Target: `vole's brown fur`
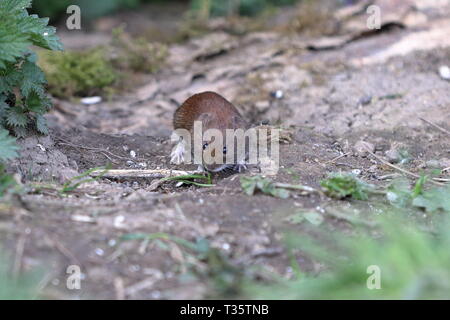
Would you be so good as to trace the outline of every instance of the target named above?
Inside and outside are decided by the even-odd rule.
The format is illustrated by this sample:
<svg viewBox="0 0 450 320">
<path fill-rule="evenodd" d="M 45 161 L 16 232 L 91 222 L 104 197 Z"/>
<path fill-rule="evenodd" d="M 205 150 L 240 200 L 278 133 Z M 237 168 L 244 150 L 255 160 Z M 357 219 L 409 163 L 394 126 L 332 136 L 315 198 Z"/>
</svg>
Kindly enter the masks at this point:
<svg viewBox="0 0 450 320">
<path fill-rule="evenodd" d="M 219 129 L 225 138 L 227 129 L 247 129 L 248 125 L 239 112 L 232 104 L 219 94 L 212 92 L 203 92 L 192 96 L 185 101 L 175 112 L 173 122 L 174 129 L 187 129 L 193 138 L 194 121 L 201 121 L 203 134 L 207 129 Z M 230 167 L 217 164 L 205 166 L 206 170 L 212 171 L 219 170 Z M 203 141 L 204 149 L 212 141 Z M 215 149 L 211 154 L 215 155 Z"/>
<path fill-rule="evenodd" d="M 173 121 L 174 129 L 186 129 L 192 132 L 194 121 L 203 121 L 203 130 L 212 129 L 220 129 L 218 130 L 244 128 L 246 127 L 246 123 L 236 108 L 228 101 L 219 94 L 212 92 L 204 92 L 202 93 L 196 94 L 187 99 L 175 112 Z"/>
</svg>

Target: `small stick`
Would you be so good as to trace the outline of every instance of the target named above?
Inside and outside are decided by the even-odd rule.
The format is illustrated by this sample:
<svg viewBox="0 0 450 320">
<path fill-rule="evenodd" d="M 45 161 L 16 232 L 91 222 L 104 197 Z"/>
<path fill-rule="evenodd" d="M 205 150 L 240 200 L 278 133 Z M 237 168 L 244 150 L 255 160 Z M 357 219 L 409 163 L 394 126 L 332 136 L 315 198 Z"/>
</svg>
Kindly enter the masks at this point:
<svg viewBox="0 0 450 320">
<path fill-rule="evenodd" d="M 378 156 L 372 152 L 367 148 L 366 147 L 367 152 L 378 160 L 380 161 L 384 164 L 405 174 L 409 175 L 418 179 L 420 178 L 420 176 L 409 171 L 394 165 Z M 439 182 L 450 182 L 450 179 L 434 178 L 431 179 L 430 182 L 441 186 L 445 184 Z"/>
<path fill-rule="evenodd" d="M 345 153 L 338 156 L 334 158 L 323 163 L 325 166 L 325 164 L 329 164 L 334 162 L 338 160 L 351 154 L 351 152 L 347 152 L 349 153 Z"/>
<path fill-rule="evenodd" d="M 89 150 L 102 153 L 104 156 L 105 154 L 104 153 L 108 154 L 119 159 L 126 160 L 137 160 L 129 158 L 120 156 L 113 153 L 108 150 L 100 148 L 90 147 L 89 147 L 78 145 L 73 144 L 61 138 L 57 138 L 62 141 L 64 142 L 57 142 L 58 144 L 65 145 L 75 148 L 86 149 L 84 150 Z"/>
<path fill-rule="evenodd" d="M 427 123 L 444 133 L 445 133 L 450 136 L 450 131 L 449 131 L 442 127 L 430 121 L 423 118 L 419 117 L 419 119 Z"/>
<path fill-rule="evenodd" d="M 300 185 L 296 185 L 281 183 L 274 183 L 274 186 L 278 188 L 290 189 L 295 190 L 299 190 L 308 193 L 320 193 L 319 191 L 311 187 L 307 186 Z"/>
<path fill-rule="evenodd" d="M 154 170 L 150 169 L 145 170 L 131 169 L 119 169 L 115 170 L 108 170 L 105 174 L 104 170 L 97 170 L 90 173 L 90 177 L 99 177 L 112 179 L 116 179 L 120 178 L 124 179 L 129 178 L 144 178 L 157 179 L 176 176 L 181 176 L 185 175 L 198 174 L 198 172 L 194 171 L 168 170 L 170 169 L 158 169 Z"/>
</svg>

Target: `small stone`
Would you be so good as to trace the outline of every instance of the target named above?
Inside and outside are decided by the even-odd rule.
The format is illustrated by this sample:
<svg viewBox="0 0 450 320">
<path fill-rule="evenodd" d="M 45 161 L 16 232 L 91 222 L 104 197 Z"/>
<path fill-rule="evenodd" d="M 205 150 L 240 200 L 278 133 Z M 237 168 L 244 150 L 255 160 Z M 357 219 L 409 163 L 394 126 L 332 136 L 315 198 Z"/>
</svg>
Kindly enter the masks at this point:
<svg viewBox="0 0 450 320">
<path fill-rule="evenodd" d="M 373 97 L 369 95 L 366 95 L 362 97 L 359 100 L 359 104 L 365 106 L 365 105 L 369 105 L 372 101 Z"/>
<path fill-rule="evenodd" d="M 130 151 L 130 156 L 133 158 L 137 157 L 136 156 L 136 152 L 133 150 Z"/>
<path fill-rule="evenodd" d="M 437 160 L 433 160 L 435 159 L 431 160 L 430 160 L 426 162 L 426 167 L 436 169 L 440 168 L 440 162 Z"/>
<path fill-rule="evenodd" d="M 359 169 L 354 169 L 350 172 L 352 172 L 352 174 L 357 175 L 357 176 L 361 174 L 363 172 Z"/>
<path fill-rule="evenodd" d="M 273 92 L 271 92 L 271 96 L 276 99 L 282 99 L 284 95 L 284 94 L 282 90 L 277 90 Z"/>
<path fill-rule="evenodd" d="M 125 217 L 121 215 L 118 215 L 120 216 L 115 217 L 113 223 L 114 227 L 118 229 L 124 228 L 125 226 L 124 221 L 125 223 Z"/>
<path fill-rule="evenodd" d="M 353 145 L 353 149 L 356 155 L 363 157 L 365 157 L 371 152 L 373 153 L 375 150 L 375 146 L 371 143 L 365 141 L 359 140 L 361 141 L 356 142 L 354 146 Z"/>
<path fill-rule="evenodd" d="M 439 68 L 439 73 L 442 79 L 446 80 L 450 80 L 450 67 L 444 65 Z"/>
<path fill-rule="evenodd" d="M 444 168 L 449 168 L 450 166 L 450 159 L 448 158 L 444 158 L 439 160 L 440 166 L 441 168 L 446 169 Z"/>
<path fill-rule="evenodd" d="M 143 162 L 139 163 L 138 164 L 139 167 L 144 169 L 147 168 L 147 163 Z"/>
<path fill-rule="evenodd" d="M 99 96 L 92 96 L 94 97 L 89 97 L 83 98 L 80 100 L 82 104 L 87 105 L 92 105 L 100 103 L 102 100 L 103 99 Z"/>
</svg>

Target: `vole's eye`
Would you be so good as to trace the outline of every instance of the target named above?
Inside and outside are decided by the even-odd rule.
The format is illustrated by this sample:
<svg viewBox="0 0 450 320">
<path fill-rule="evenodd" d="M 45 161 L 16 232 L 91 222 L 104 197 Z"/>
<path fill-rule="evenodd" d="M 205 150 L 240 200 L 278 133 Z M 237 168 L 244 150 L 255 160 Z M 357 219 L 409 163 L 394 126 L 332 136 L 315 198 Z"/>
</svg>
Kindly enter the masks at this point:
<svg viewBox="0 0 450 320">
<path fill-rule="evenodd" d="M 223 148 L 223 154 L 226 154 L 227 150 L 226 146 L 224 147 Z"/>
<path fill-rule="evenodd" d="M 204 143 L 203 146 L 203 150 L 205 150 L 207 148 L 208 144 L 209 143 Z"/>
</svg>

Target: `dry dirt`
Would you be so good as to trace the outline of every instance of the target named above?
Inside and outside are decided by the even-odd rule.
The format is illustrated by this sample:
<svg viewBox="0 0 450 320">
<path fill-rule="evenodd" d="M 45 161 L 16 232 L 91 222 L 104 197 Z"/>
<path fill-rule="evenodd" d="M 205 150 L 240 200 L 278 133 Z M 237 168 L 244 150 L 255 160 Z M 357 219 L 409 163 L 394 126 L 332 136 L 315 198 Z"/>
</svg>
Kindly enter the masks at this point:
<svg viewBox="0 0 450 320">
<path fill-rule="evenodd" d="M 413 160 L 404 167 L 416 174 L 426 168 L 427 161 L 437 160 L 443 163 L 450 158 L 450 137 L 419 119 L 425 119 L 450 130 L 450 82 L 439 77 L 438 70 L 441 65 L 450 64 L 450 47 L 440 45 L 446 41 L 438 39 L 423 51 L 405 50 L 402 55 L 391 54 L 393 46 L 420 33 L 433 32 L 450 21 L 444 16 L 435 17 L 433 12 L 423 11 L 431 21 L 415 27 L 394 28 L 381 33 L 361 38 L 331 50 L 307 50 L 309 39 L 300 35 L 269 32 L 253 33 L 240 37 L 221 32 L 212 33 L 186 43 L 170 45 L 171 56 L 164 69 L 133 92 L 96 105 L 86 106 L 76 102 L 58 101 L 49 117 L 51 132 L 48 138 L 29 138 L 22 142 L 22 159 L 11 167 L 19 172 L 23 182 L 44 181 L 57 184 L 88 169 L 111 163 L 113 168 L 177 168 L 169 163 L 171 118 L 176 107 L 193 93 L 209 90 L 217 91 L 234 103 L 254 125 L 267 120 L 272 124 L 280 124 L 292 131 L 292 142 L 281 146 L 281 168 L 273 180 L 319 187 L 319 183 L 329 172 L 358 170 L 362 179 L 375 184 L 386 184 L 382 177 L 395 172 L 371 156 L 360 156 L 352 150 L 360 139 L 372 143 L 378 156 L 385 157 L 388 150 L 398 145 L 408 150 Z M 316 195 L 304 196 L 293 193 L 287 201 L 264 195 L 247 196 L 241 190 L 239 179 L 244 174 L 214 178 L 214 187 L 204 188 L 166 184 L 156 191 L 148 191 L 151 180 L 117 181 L 103 179 L 84 185 L 62 197 L 50 187 L 23 196 L 8 210 L 0 212 L 0 239 L 13 254 L 20 253 L 20 265 L 25 271 L 34 267 L 45 269 L 47 275 L 43 284 L 46 297 L 69 298 L 187 299 L 212 297 L 208 283 L 200 276 L 194 276 L 186 267 L 191 261 L 184 247 L 171 241 L 120 240 L 126 234 L 163 232 L 186 240 L 205 239 L 240 268 L 262 265 L 268 270 L 287 275 L 292 271 L 281 238 L 287 229 L 301 232 L 309 227 L 305 224 L 291 225 L 283 219 L 299 209 L 311 209 L 323 214 L 328 227 L 343 231 L 351 227 L 349 223 L 325 213 L 326 208 L 349 205 L 345 200 L 339 202 Z M 81 290 L 66 290 L 66 267 L 79 264 L 84 275 Z M 318 266 L 299 255 L 298 262 L 306 270 L 317 271 Z M 283 93 L 281 100 L 273 97 L 278 89 Z M 69 43 L 71 36 L 68 32 L 63 40 Z M 130 151 L 136 151 L 136 159 L 130 155 Z"/>
</svg>

